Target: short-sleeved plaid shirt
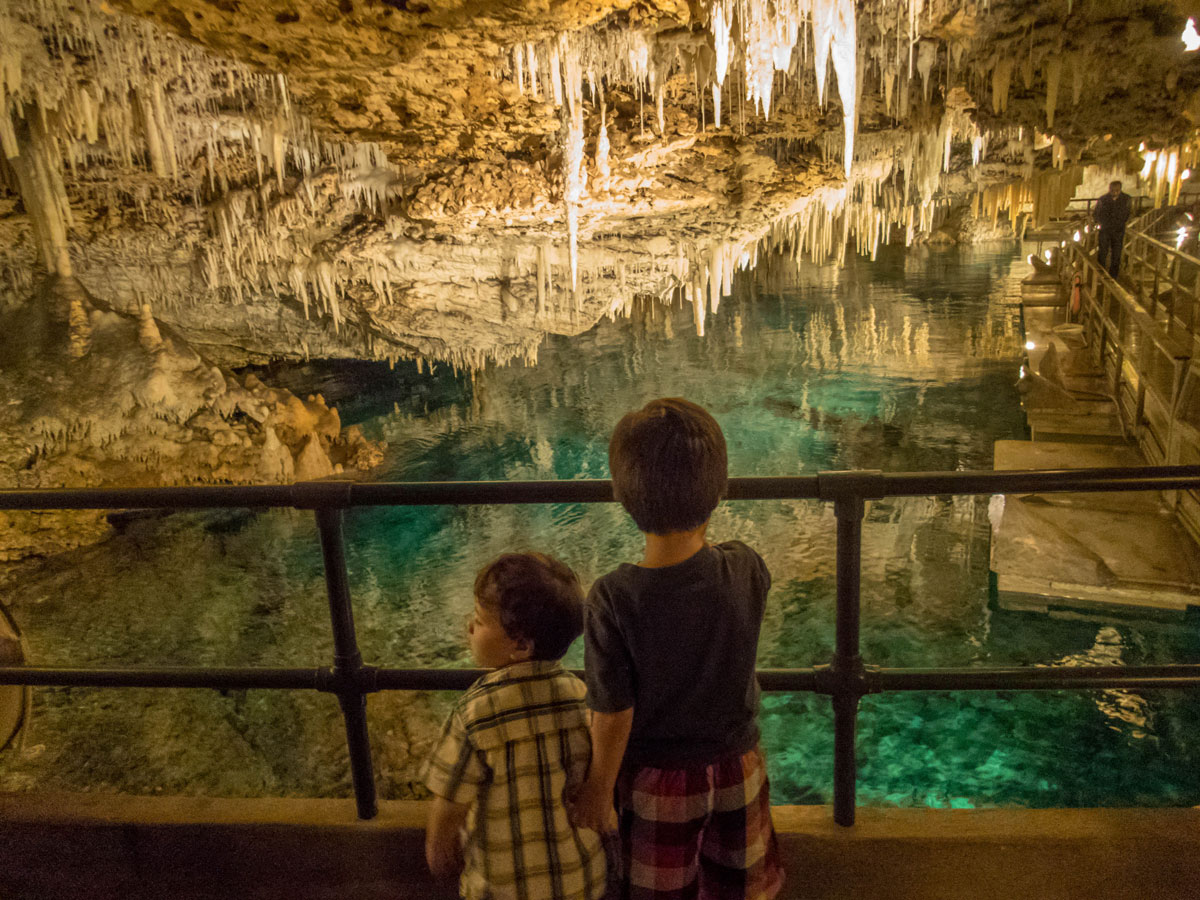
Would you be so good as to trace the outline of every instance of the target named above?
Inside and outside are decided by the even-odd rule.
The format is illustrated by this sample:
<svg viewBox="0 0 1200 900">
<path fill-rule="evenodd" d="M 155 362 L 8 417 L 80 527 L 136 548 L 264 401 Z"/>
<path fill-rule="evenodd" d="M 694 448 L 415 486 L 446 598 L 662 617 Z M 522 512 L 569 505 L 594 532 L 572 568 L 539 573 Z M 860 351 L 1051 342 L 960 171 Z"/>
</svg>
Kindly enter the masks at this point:
<svg viewBox="0 0 1200 900">
<path fill-rule="evenodd" d="M 590 760 L 590 735 L 587 727 L 584 684 L 555 661 L 532 661 L 506 666 L 485 675 L 463 694 L 448 718 L 425 768 L 425 781 L 432 793 L 456 803 L 472 805 L 467 821 L 461 889 L 466 900 L 598 900 L 605 892 L 606 864 L 600 838 L 594 831 L 575 828 L 568 820 L 564 797 L 584 780 Z"/>
</svg>

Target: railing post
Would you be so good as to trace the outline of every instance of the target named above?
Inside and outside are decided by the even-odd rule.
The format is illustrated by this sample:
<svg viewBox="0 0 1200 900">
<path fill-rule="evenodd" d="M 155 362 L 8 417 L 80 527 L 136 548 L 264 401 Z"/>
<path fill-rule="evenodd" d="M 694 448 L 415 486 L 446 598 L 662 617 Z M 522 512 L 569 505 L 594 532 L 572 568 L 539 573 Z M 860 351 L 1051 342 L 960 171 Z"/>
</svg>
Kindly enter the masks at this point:
<svg viewBox="0 0 1200 900">
<path fill-rule="evenodd" d="M 359 819 L 372 819 L 377 813 L 376 790 L 366 716 L 366 699 L 359 678 L 363 668 L 362 658 L 357 642 L 345 558 L 341 508 L 317 507 L 315 512 L 320 538 L 335 650 L 333 677 L 345 725 L 352 779 Z"/>
<path fill-rule="evenodd" d="M 857 763 L 856 758 L 856 723 L 860 697 L 866 692 L 864 666 L 860 653 L 861 587 L 861 540 L 866 498 L 880 496 L 883 476 L 878 472 L 820 473 L 819 482 L 821 496 L 833 499 L 837 526 L 837 580 L 835 650 L 829 669 L 829 680 L 834 719 L 834 820 L 837 825 L 852 826 L 855 820 Z"/>
<path fill-rule="evenodd" d="M 863 665 L 860 653 L 860 623 L 861 533 L 865 504 L 861 495 L 835 500 L 835 514 L 837 518 L 837 578 L 836 647 L 831 669 L 835 677 L 835 692 L 832 698 L 835 736 L 834 749 L 834 820 L 839 826 L 854 825 L 856 801 L 856 721 L 861 693 L 855 681 L 862 677 Z"/>
</svg>

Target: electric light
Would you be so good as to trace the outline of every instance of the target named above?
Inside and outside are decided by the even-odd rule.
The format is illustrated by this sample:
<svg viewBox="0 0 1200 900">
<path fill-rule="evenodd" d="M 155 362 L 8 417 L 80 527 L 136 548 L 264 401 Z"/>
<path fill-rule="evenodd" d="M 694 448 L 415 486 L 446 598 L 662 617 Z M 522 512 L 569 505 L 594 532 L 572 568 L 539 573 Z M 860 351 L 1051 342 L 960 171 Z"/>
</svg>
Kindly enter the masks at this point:
<svg viewBox="0 0 1200 900">
<path fill-rule="evenodd" d="M 1180 227 L 1177 234 L 1176 249 L 1181 248 L 1186 239 L 1188 231 L 1186 227 Z"/>
<path fill-rule="evenodd" d="M 1180 176 L 1181 180 L 1186 180 L 1190 178 L 1191 173 L 1190 168 L 1185 168 Z"/>
<path fill-rule="evenodd" d="M 1181 37 L 1185 45 L 1185 52 L 1191 52 L 1200 49 L 1200 35 L 1197 31 L 1194 19 L 1189 17 Z"/>
<path fill-rule="evenodd" d="M 1081 233 L 1078 230 L 1074 232 L 1073 241 L 1077 243 L 1081 241 L 1082 237 Z"/>
<path fill-rule="evenodd" d="M 1036 346 L 1034 341 L 1030 340 L 1025 343 L 1025 350 L 1034 350 Z"/>
<path fill-rule="evenodd" d="M 1156 151 L 1149 151 L 1144 157 L 1144 166 L 1139 176 L 1141 178 L 1148 178 L 1153 168 L 1153 165 L 1158 155 Z"/>
</svg>

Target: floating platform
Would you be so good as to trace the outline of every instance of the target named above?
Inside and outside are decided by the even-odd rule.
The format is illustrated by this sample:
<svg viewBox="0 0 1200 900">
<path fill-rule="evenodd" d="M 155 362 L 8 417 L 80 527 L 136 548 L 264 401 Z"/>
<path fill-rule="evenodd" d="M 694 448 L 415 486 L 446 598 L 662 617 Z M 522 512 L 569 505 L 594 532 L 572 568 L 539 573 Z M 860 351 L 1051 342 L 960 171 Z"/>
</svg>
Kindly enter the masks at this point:
<svg viewBox="0 0 1200 900">
<path fill-rule="evenodd" d="M 1066 292 L 1058 276 L 1054 275 L 1049 277 L 1043 275 L 1035 274 L 1029 276 L 1022 280 L 1020 289 L 1023 306 L 1063 306 L 1066 301 Z"/>
<path fill-rule="evenodd" d="M 1022 385 L 1023 403 L 1033 438 L 1038 441 L 1123 443 L 1126 438 L 1107 380 L 1085 349 L 1081 329 L 1066 322 L 1065 308 L 1022 302 L 1029 366 Z"/>
<path fill-rule="evenodd" d="M 1003 608 L 1032 611 L 1062 616 L 1129 614 L 1180 617 L 1200 610 L 1200 551 L 1156 492 L 1010 494 L 992 501 L 991 569 L 996 575 L 997 603 Z M 995 443 L 994 468 L 1000 470 L 1093 468 L 1143 465 L 1140 455 L 1131 447 L 1060 442 L 1004 440 Z"/>
</svg>

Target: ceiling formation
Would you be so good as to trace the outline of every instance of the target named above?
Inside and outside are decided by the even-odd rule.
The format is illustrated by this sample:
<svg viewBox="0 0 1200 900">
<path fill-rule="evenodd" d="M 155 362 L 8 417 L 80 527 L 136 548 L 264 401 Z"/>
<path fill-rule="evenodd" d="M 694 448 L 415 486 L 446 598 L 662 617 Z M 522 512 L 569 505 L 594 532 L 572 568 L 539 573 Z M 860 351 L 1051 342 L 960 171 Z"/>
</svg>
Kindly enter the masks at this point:
<svg viewBox="0 0 1200 900">
<path fill-rule="evenodd" d="M 992 217 L 1030 197 L 1042 217 L 1072 191 L 1083 163 L 1141 166 L 1137 145 L 1175 156 L 1176 181 L 1200 115 L 1200 55 L 1184 50 L 1182 5 L 1127 1 L 847 0 L 560 0 L 322 0 L 315 2 L 224 0 L 8 0 L 0 9 L 0 147 L 0 304 L 23 303 L 43 275 L 80 281 L 89 308 L 141 314 L 143 306 L 219 363 L 317 356 L 408 359 L 475 369 L 491 360 L 533 359 L 544 332 L 575 333 L 647 296 L 692 303 L 698 329 L 730 288 L 733 272 L 772 248 L 819 259 L 928 231 L 948 205 L 980 196 Z"/>
</svg>

